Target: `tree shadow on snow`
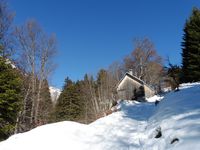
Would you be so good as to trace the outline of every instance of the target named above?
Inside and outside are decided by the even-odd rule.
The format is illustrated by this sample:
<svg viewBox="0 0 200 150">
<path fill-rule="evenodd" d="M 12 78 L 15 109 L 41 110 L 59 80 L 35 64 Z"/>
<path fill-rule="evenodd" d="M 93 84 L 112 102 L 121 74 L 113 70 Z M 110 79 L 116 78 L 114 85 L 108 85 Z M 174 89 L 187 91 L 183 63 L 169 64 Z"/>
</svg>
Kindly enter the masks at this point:
<svg viewBox="0 0 200 150">
<path fill-rule="evenodd" d="M 152 116 L 155 111 L 156 108 L 154 103 L 138 103 L 140 104 L 136 104 L 131 106 L 122 105 L 122 110 L 124 107 L 123 113 L 124 111 L 124 116 L 135 120 L 142 121 L 146 121 Z"/>
</svg>

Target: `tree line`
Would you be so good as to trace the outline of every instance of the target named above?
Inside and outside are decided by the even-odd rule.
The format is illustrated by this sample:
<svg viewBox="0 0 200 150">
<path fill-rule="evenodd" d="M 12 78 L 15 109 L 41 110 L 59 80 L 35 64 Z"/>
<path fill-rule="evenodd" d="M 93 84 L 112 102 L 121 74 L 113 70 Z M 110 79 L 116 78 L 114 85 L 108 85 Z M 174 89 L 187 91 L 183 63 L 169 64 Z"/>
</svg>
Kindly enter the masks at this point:
<svg viewBox="0 0 200 150">
<path fill-rule="evenodd" d="M 76 82 L 72 82 L 69 78 L 66 78 L 62 93 L 58 99 L 57 103 L 55 107 L 55 115 L 56 121 L 71 120 L 85 123 L 89 123 L 100 117 L 114 105 L 118 99 L 118 96 L 116 92 L 116 85 L 122 78 L 127 71 L 127 70 L 132 69 L 135 76 L 136 76 L 145 82 L 157 88 L 160 84 L 163 78 L 164 72 L 161 56 L 158 55 L 153 44 L 151 40 L 147 38 L 135 39 L 134 48 L 130 55 L 126 56 L 122 61 L 115 62 L 108 67 L 108 69 L 100 69 L 96 76 L 85 74 L 84 79 Z"/>
<path fill-rule="evenodd" d="M 160 92 L 162 85 L 169 86 L 173 89 L 177 89 L 180 83 L 189 82 L 195 82 L 200 80 L 200 70 L 199 66 L 200 56 L 200 9 L 194 8 L 190 17 L 185 23 L 182 47 L 182 66 L 170 64 L 166 68 L 163 64 L 164 60 L 157 52 L 153 43 L 149 38 L 138 38 L 134 40 L 134 47 L 132 52 L 121 60 L 113 63 L 106 69 L 100 69 L 96 76 L 92 75 L 86 74 L 82 80 L 76 81 L 72 81 L 68 76 L 65 80 L 60 97 L 58 98 L 57 103 L 53 106 L 49 90 L 48 78 L 55 68 L 54 59 L 57 49 L 55 35 L 46 33 L 36 20 L 29 20 L 23 24 L 18 26 L 13 25 L 14 13 L 10 11 L 5 1 L 0 1 L 0 141 L 5 139 L 15 133 L 24 132 L 43 124 L 67 120 L 80 122 L 88 124 L 101 116 L 115 104 L 118 98 L 115 87 L 127 71 L 131 69 L 134 75 L 153 87 L 158 92 Z"/>
</svg>

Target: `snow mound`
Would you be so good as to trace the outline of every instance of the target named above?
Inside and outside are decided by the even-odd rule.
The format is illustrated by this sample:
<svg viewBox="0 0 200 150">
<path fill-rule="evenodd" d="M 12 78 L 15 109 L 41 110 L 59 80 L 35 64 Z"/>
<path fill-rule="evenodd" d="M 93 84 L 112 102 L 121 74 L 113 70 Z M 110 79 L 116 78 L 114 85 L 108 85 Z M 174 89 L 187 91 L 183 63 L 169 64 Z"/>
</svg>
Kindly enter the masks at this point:
<svg viewBox="0 0 200 150">
<path fill-rule="evenodd" d="M 146 99 L 148 103 L 149 102 L 152 102 L 161 101 L 164 97 L 165 96 L 155 95 L 154 96 Z"/>
<path fill-rule="evenodd" d="M 64 150 L 68 149 L 77 150 L 133 150 L 157 150 L 174 149 L 185 150 L 191 148 L 194 150 L 199 150 L 200 146 L 200 83 L 196 83 L 194 84 L 185 84 L 181 85 L 181 90 L 177 92 L 171 92 L 164 96 L 164 97 L 156 107 L 153 102 L 162 98 L 158 96 L 150 99 L 151 103 L 142 103 L 130 101 L 121 101 L 118 107 L 120 107 L 121 111 L 116 112 L 110 115 L 100 119 L 88 125 L 67 121 L 42 126 L 34 129 L 28 132 L 11 136 L 8 140 L 0 143 L 0 150 L 44 150 Z M 158 133 L 158 128 L 161 133 L 160 138 L 154 138 Z"/>
<path fill-rule="evenodd" d="M 171 92 L 165 96 L 165 98 L 159 103 L 158 107 L 155 112 L 149 120 L 145 134 L 149 136 L 148 140 L 145 144 L 144 149 L 148 149 L 149 146 L 153 149 L 157 149 L 161 150 L 168 149 L 174 149 L 187 150 L 191 148 L 194 150 L 199 150 L 200 146 L 200 83 L 190 83 L 186 84 L 182 84 L 180 87 L 181 90 L 177 92 Z M 161 127 L 162 135 L 160 139 L 151 138 L 153 133 L 158 127 Z M 178 139 L 178 142 L 171 144 L 174 139 Z"/>
</svg>

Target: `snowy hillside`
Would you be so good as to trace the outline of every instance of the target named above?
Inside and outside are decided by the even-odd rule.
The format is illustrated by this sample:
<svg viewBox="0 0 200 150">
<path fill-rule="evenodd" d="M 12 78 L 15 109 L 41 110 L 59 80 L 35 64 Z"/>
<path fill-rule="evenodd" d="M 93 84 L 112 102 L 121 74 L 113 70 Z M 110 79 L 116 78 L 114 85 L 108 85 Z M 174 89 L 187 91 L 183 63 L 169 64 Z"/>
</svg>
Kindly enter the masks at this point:
<svg viewBox="0 0 200 150">
<path fill-rule="evenodd" d="M 49 88 L 51 96 L 52 102 L 55 103 L 56 103 L 57 100 L 61 93 L 61 90 L 57 88 L 53 87 L 50 86 Z"/>
<path fill-rule="evenodd" d="M 152 103 L 137 103 L 124 101 L 119 104 L 121 111 L 117 112 L 93 122 L 89 125 L 85 125 L 68 121 L 46 125 L 37 128 L 25 133 L 12 136 L 7 140 L 0 143 L 0 150 L 64 150 L 68 149 L 73 150 L 133 150 L 137 149 L 148 150 L 159 150 L 172 149 L 187 150 L 191 148 L 194 150 L 199 150 L 200 146 L 200 83 L 194 84 L 184 84 L 179 92 L 171 92 L 164 96 L 160 103 L 156 106 Z M 154 97 L 148 101 L 159 99 L 161 97 Z"/>
</svg>

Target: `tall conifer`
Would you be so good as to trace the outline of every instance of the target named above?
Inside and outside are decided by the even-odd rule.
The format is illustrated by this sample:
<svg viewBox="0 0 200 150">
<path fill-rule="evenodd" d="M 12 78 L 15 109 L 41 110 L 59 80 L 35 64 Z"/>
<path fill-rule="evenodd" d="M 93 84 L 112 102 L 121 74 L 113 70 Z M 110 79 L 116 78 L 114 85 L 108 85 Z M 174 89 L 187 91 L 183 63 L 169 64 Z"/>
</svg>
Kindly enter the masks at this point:
<svg viewBox="0 0 200 150">
<path fill-rule="evenodd" d="M 53 104 L 52 102 L 50 93 L 49 88 L 48 81 L 46 80 L 44 80 L 42 87 L 40 99 L 41 97 L 41 100 L 39 106 L 39 123 L 41 124 L 45 124 L 49 122 L 51 116 L 50 115 L 52 114 Z"/>
<path fill-rule="evenodd" d="M 68 77 L 65 81 L 65 86 L 64 84 L 63 90 L 60 96 L 59 97 L 58 101 L 55 107 L 55 117 L 54 121 L 62 121 L 66 120 L 75 121 L 81 121 L 83 116 L 84 116 L 83 110 L 84 106 L 82 103 L 81 93 L 80 88 L 81 87 L 80 84 L 81 84 L 80 81 L 77 81 L 77 83 L 72 82 Z"/>
<path fill-rule="evenodd" d="M 20 112 L 21 102 L 21 80 L 16 69 L 13 69 L 11 65 L 7 63 L 7 61 L 3 58 L 0 55 L 0 141 L 7 138 L 8 137 L 12 134 L 13 134 L 17 120 L 19 110 Z"/>
<path fill-rule="evenodd" d="M 190 17 L 186 22 L 185 26 L 184 31 L 182 46 L 182 61 L 183 77 L 182 82 L 191 82 L 200 81 L 200 40 L 200 11 L 198 8 L 194 8 Z"/>
</svg>

